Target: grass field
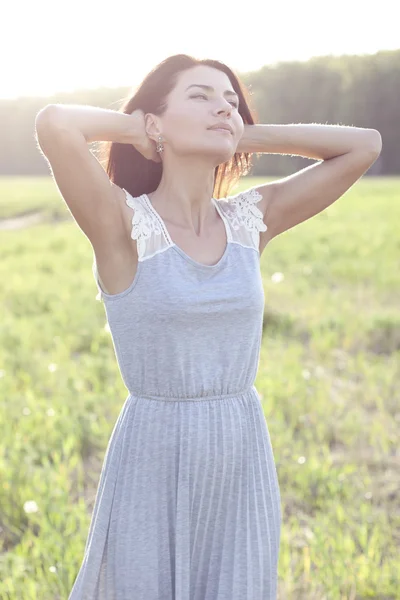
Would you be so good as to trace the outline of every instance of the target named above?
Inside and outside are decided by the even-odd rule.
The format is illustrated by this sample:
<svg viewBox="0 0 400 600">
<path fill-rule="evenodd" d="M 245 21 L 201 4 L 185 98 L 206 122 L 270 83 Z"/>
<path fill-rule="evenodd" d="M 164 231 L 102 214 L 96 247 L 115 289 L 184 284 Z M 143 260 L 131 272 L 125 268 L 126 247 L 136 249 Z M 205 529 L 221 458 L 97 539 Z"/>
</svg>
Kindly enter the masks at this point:
<svg viewBox="0 0 400 600">
<path fill-rule="evenodd" d="M 283 518 L 279 571 L 279 600 L 400 599 L 400 464 L 399 441 L 400 409 L 400 178 L 363 178 L 332 206 L 319 215 L 274 239 L 263 252 L 261 264 L 266 299 L 264 333 L 257 382 L 274 450 L 281 490 Z M 0 330 L 0 600 L 66 600 L 81 563 L 102 462 L 111 431 L 127 395 L 118 370 L 103 305 L 95 300 L 97 291 L 91 270 L 92 252 L 90 244 L 70 216 L 51 178 L 0 178 L 0 219 L 42 209 L 48 222 L 15 231 L 0 230 L 1 319 Z M 243 179 L 241 189 L 263 180 Z"/>
</svg>

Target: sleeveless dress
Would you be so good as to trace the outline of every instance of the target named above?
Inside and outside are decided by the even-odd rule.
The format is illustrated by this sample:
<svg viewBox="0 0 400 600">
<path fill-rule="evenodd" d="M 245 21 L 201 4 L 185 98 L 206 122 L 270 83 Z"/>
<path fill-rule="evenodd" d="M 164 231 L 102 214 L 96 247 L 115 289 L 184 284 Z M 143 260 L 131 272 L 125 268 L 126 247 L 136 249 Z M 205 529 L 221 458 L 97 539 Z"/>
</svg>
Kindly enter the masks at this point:
<svg viewBox="0 0 400 600">
<path fill-rule="evenodd" d="M 94 258 L 93 271 L 99 294 L 95 297 L 103 302 L 121 377 L 129 393 L 116 420 L 105 454 L 83 560 L 68 600 L 275 600 L 277 596 L 277 575 L 281 525 L 281 500 L 277 473 L 268 428 L 254 381 L 258 370 L 264 307 L 264 294 L 259 264 L 259 232 L 267 230 L 257 203 L 262 196 L 253 188 L 239 194 L 212 201 L 225 226 L 227 245 L 222 258 L 212 266 L 195 261 L 173 242 L 164 223 L 146 194 L 134 198 L 125 189 L 126 203 L 132 210 L 132 238 L 137 241 L 138 269 L 129 288 L 112 295 L 102 289 Z"/>
</svg>

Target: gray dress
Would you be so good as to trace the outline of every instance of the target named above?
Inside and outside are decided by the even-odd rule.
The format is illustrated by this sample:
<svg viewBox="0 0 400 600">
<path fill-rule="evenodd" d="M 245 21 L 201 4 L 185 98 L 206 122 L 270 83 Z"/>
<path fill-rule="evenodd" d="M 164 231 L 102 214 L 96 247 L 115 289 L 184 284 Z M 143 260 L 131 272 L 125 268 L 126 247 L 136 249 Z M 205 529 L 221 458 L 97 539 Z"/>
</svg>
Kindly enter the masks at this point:
<svg viewBox="0 0 400 600">
<path fill-rule="evenodd" d="M 129 393 L 114 426 L 105 455 L 84 554 L 69 600 L 275 600 L 277 596 L 277 575 L 281 522 L 280 491 L 270 436 L 257 389 L 254 384 L 258 368 L 264 308 L 264 294 L 259 263 L 259 232 L 266 230 L 257 202 L 262 198 L 254 188 L 234 196 L 212 200 L 225 226 L 228 246 L 218 263 L 209 266 L 195 261 L 173 242 L 165 225 L 146 194 L 134 198 L 125 190 L 127 205 L 132 208 L 132 238 L 137 240 L 139 262 L 135 278 L 127 289 L 114 295 L 103 291 L 94 260 L 93 271 L 99 292 L 97 298 L 103 301 L 121 376 Z"/>
</svg>

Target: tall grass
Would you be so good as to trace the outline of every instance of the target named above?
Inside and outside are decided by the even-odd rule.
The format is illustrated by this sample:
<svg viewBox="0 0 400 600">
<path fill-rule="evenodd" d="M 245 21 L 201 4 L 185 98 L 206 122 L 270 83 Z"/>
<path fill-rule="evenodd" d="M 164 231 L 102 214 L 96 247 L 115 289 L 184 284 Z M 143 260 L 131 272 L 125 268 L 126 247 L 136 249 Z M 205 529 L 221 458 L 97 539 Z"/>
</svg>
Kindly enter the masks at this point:
<svg viewBox="0 0 400 600">
<path fill-rule="evenodd" d="M 272 240 L 260 259 L 266 299 L 262 348 L 256 384 L 260 394 L 274 449 L 282 497 L 283 522 L 279 568 L 279 599 L 297 600 L 400 599 L 399 552 L 400 528 L 399 494 L 400 352 L 400 242 L 397 229 L 400 221 L 400 180 L 363 178 L 343 197 L 319 215 Z M 97 292 L 91 271 L 92 251 L 89 243 L 75 224 L 49 178 L 22 180 L 7 178 L 0 181 L 0 217 L 42 209 L 46 216 L 70 217 L 65 221 L 48 222 L 16 231 L 0 231 L 0 314 L 0 598 L 8 600 L 66 600 L 80 566 L 105 448 L 127 393 L 120 376 L 102 304 L 94 300 Z M 261 179 L 243 179 L 241 189 L 256 185 Z"/>
</svg>

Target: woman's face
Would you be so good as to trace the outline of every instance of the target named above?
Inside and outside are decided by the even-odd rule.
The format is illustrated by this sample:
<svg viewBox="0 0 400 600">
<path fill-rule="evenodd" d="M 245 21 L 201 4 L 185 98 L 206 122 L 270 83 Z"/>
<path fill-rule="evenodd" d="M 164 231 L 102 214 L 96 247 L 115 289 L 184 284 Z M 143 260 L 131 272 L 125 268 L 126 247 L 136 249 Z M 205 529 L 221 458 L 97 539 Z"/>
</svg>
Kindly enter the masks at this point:
<svg viewBox="0 0 400 600">
<path fill-rule="evenodd" d="M 215 166 L 229 160 L 234 154 L 244 129 L 243 121 L 238 111 L 238 98 L 227 75 L 217 69 L 203 65 L 198 65 L 180 73 L 176 85 L 167 98 L 167 108 L 163 115 L 159 116 L 152 115 L 164 140 L 164 156 L 171 152 L 179 156 L 200 155 L 210 158 L 210 162 Z M 209 129 L 220 123 L 231 126 L 232 131 Z M 151 134 L 156 131 L 151 127 Z M 152 135 L 153 140 L 158 137 Z"/>
</svg>

